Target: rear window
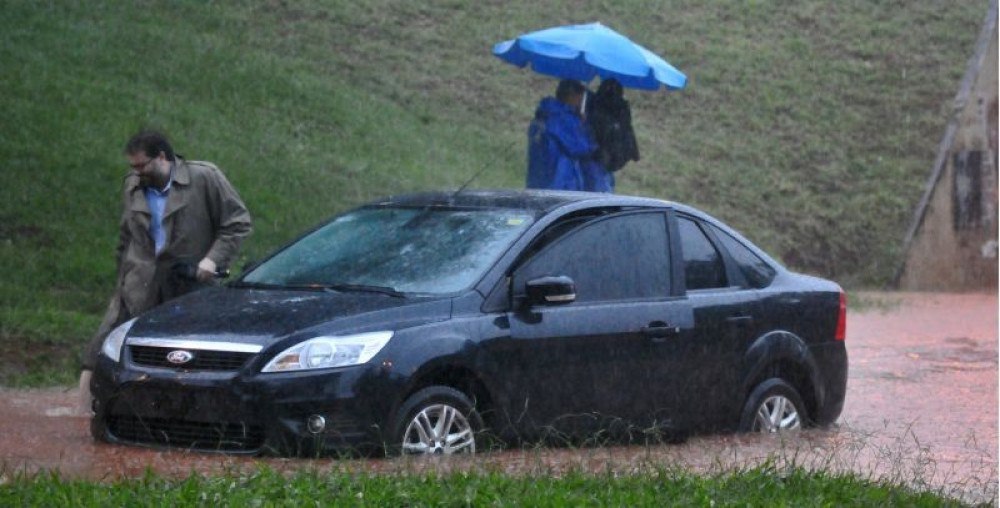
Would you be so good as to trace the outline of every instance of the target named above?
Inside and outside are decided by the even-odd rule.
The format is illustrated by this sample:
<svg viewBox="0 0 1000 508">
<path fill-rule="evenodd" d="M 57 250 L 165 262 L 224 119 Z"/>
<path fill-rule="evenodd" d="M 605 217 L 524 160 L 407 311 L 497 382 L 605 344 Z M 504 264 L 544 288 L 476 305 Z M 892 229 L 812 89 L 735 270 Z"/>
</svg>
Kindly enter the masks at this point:
<svg viewBox="0 0 1000 508">
<path fill-rule="evenodd" d="M 735 238 L 718 228 L 713 226 L 716 234 L 725 249 L 734 259 L 750 286 L 757 288 L 765 287 L 770 284 L 776 274 L 776 270 Z"/>
</svg>

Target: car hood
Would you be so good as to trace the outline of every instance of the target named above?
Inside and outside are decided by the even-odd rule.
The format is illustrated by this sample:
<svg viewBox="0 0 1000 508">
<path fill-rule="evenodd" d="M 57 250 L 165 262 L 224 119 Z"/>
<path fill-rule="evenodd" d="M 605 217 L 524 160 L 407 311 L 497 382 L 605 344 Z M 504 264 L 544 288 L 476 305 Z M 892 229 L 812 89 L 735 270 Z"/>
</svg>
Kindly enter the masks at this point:
<svg viewBox="0 0 1000 508">
<path fill-rule="evenodd" d="M 142 315 L 131 328 L 129 337 L 238 342 L 265 346 L 297 332 L 309 330 L 326 334 L 398 329 L 448 319 L 451 312 L 450 298 L 399 298 L 376 293 L 281 290 L 216 287 L 193 292 L 164 304 Z"/>
</svg>

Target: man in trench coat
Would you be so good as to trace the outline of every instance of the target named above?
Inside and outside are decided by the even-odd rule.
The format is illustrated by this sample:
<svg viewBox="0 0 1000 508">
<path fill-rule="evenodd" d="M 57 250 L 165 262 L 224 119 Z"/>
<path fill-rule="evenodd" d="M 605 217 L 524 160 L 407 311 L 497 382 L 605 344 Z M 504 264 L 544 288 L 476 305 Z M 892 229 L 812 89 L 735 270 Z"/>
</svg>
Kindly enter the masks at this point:
<svg viewBox="0 0 1000 508">
<path fill-rule="evenodd" d="M 218 272 L 234 261 L 242 240 L 250 234 L 252 227 L 249 213 L 237 192 L 219 169 L 211 163 L 185 160 L 176 154 L 165 136 L 158 132 L 144 131 L 133 136 L 125 146 L 124 154 L 132 171 L 124 178 L 122 212 L 117 250 L 117 275 L 116 290 L 100 326 L 85 352 L 80 382 L 81 400 L 89 412 L 89 380 L 104 339 L 112 329 L 156 305 L 212 282 Z"/>
</svg>

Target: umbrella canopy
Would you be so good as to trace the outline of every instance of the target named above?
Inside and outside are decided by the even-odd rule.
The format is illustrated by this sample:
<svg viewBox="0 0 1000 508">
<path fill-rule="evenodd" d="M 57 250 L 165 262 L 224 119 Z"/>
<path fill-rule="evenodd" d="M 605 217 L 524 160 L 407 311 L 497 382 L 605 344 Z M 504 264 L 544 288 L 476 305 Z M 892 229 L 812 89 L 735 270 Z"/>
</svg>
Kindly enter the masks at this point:
<svg viewBox="0 0 1000 508">
<path fill-rule="evenodd" d="M 536 72 L 560 78 L 573 79 L 588 82 L 598 75 L 603 79 L 615 78 L 625 87 L 646 90 L 657 90 L 663 85 L 669 90 L 683 89 L 688 77 L 660 57 L 613 30 L 599 23 L 550 28 L 525 34 L 514 39 L 495 44 L 492 54 L 520 68 L 530 64 Z"/>
</svg>

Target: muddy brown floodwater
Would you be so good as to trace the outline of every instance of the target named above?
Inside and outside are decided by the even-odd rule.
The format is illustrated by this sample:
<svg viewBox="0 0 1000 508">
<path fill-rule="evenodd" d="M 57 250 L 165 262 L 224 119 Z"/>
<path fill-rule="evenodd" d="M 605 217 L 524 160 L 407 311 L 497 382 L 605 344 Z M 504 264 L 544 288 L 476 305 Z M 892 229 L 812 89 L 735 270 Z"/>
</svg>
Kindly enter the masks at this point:
<svg viewBox="0 0 1000 508">
<path fill-rule="evenodd" d="M 284 471 L 329 470 L 379 473 L 469 470 L 555 475 L 570 470 L 633 472 L 663 468 L 675 468 L 714 473 L 768 462 L 778 468 L 793 464 L 812 469 L 853 472 L 875 479 L 889 479 L 974 502 L 998 499 L 998 302 L 996 294 L 865 293 L 851 296 L 869 303 L 863 311 L 849 313 L 847 345 L 850 359 L 849 387 L 844 412 L 835 428 L 805 431 L 790 437 L 731 435 L 693 437 L 684 443 L 647 446 L 615 446 L 569 449 L 539 448 L 486 453 L 473 458 L 313 460 L 241 457 L 178 451 L 165 451 L 94 443 L 89 436 L 88 420 L 75 414 L 76 389 L 0 390 L 0 484 L 19 472 L 58 470 L 63 477 L 109 480 L 139 476 L 149 469 L 171 477 L 252 470 L 261 464 Z"/>
</svg>

